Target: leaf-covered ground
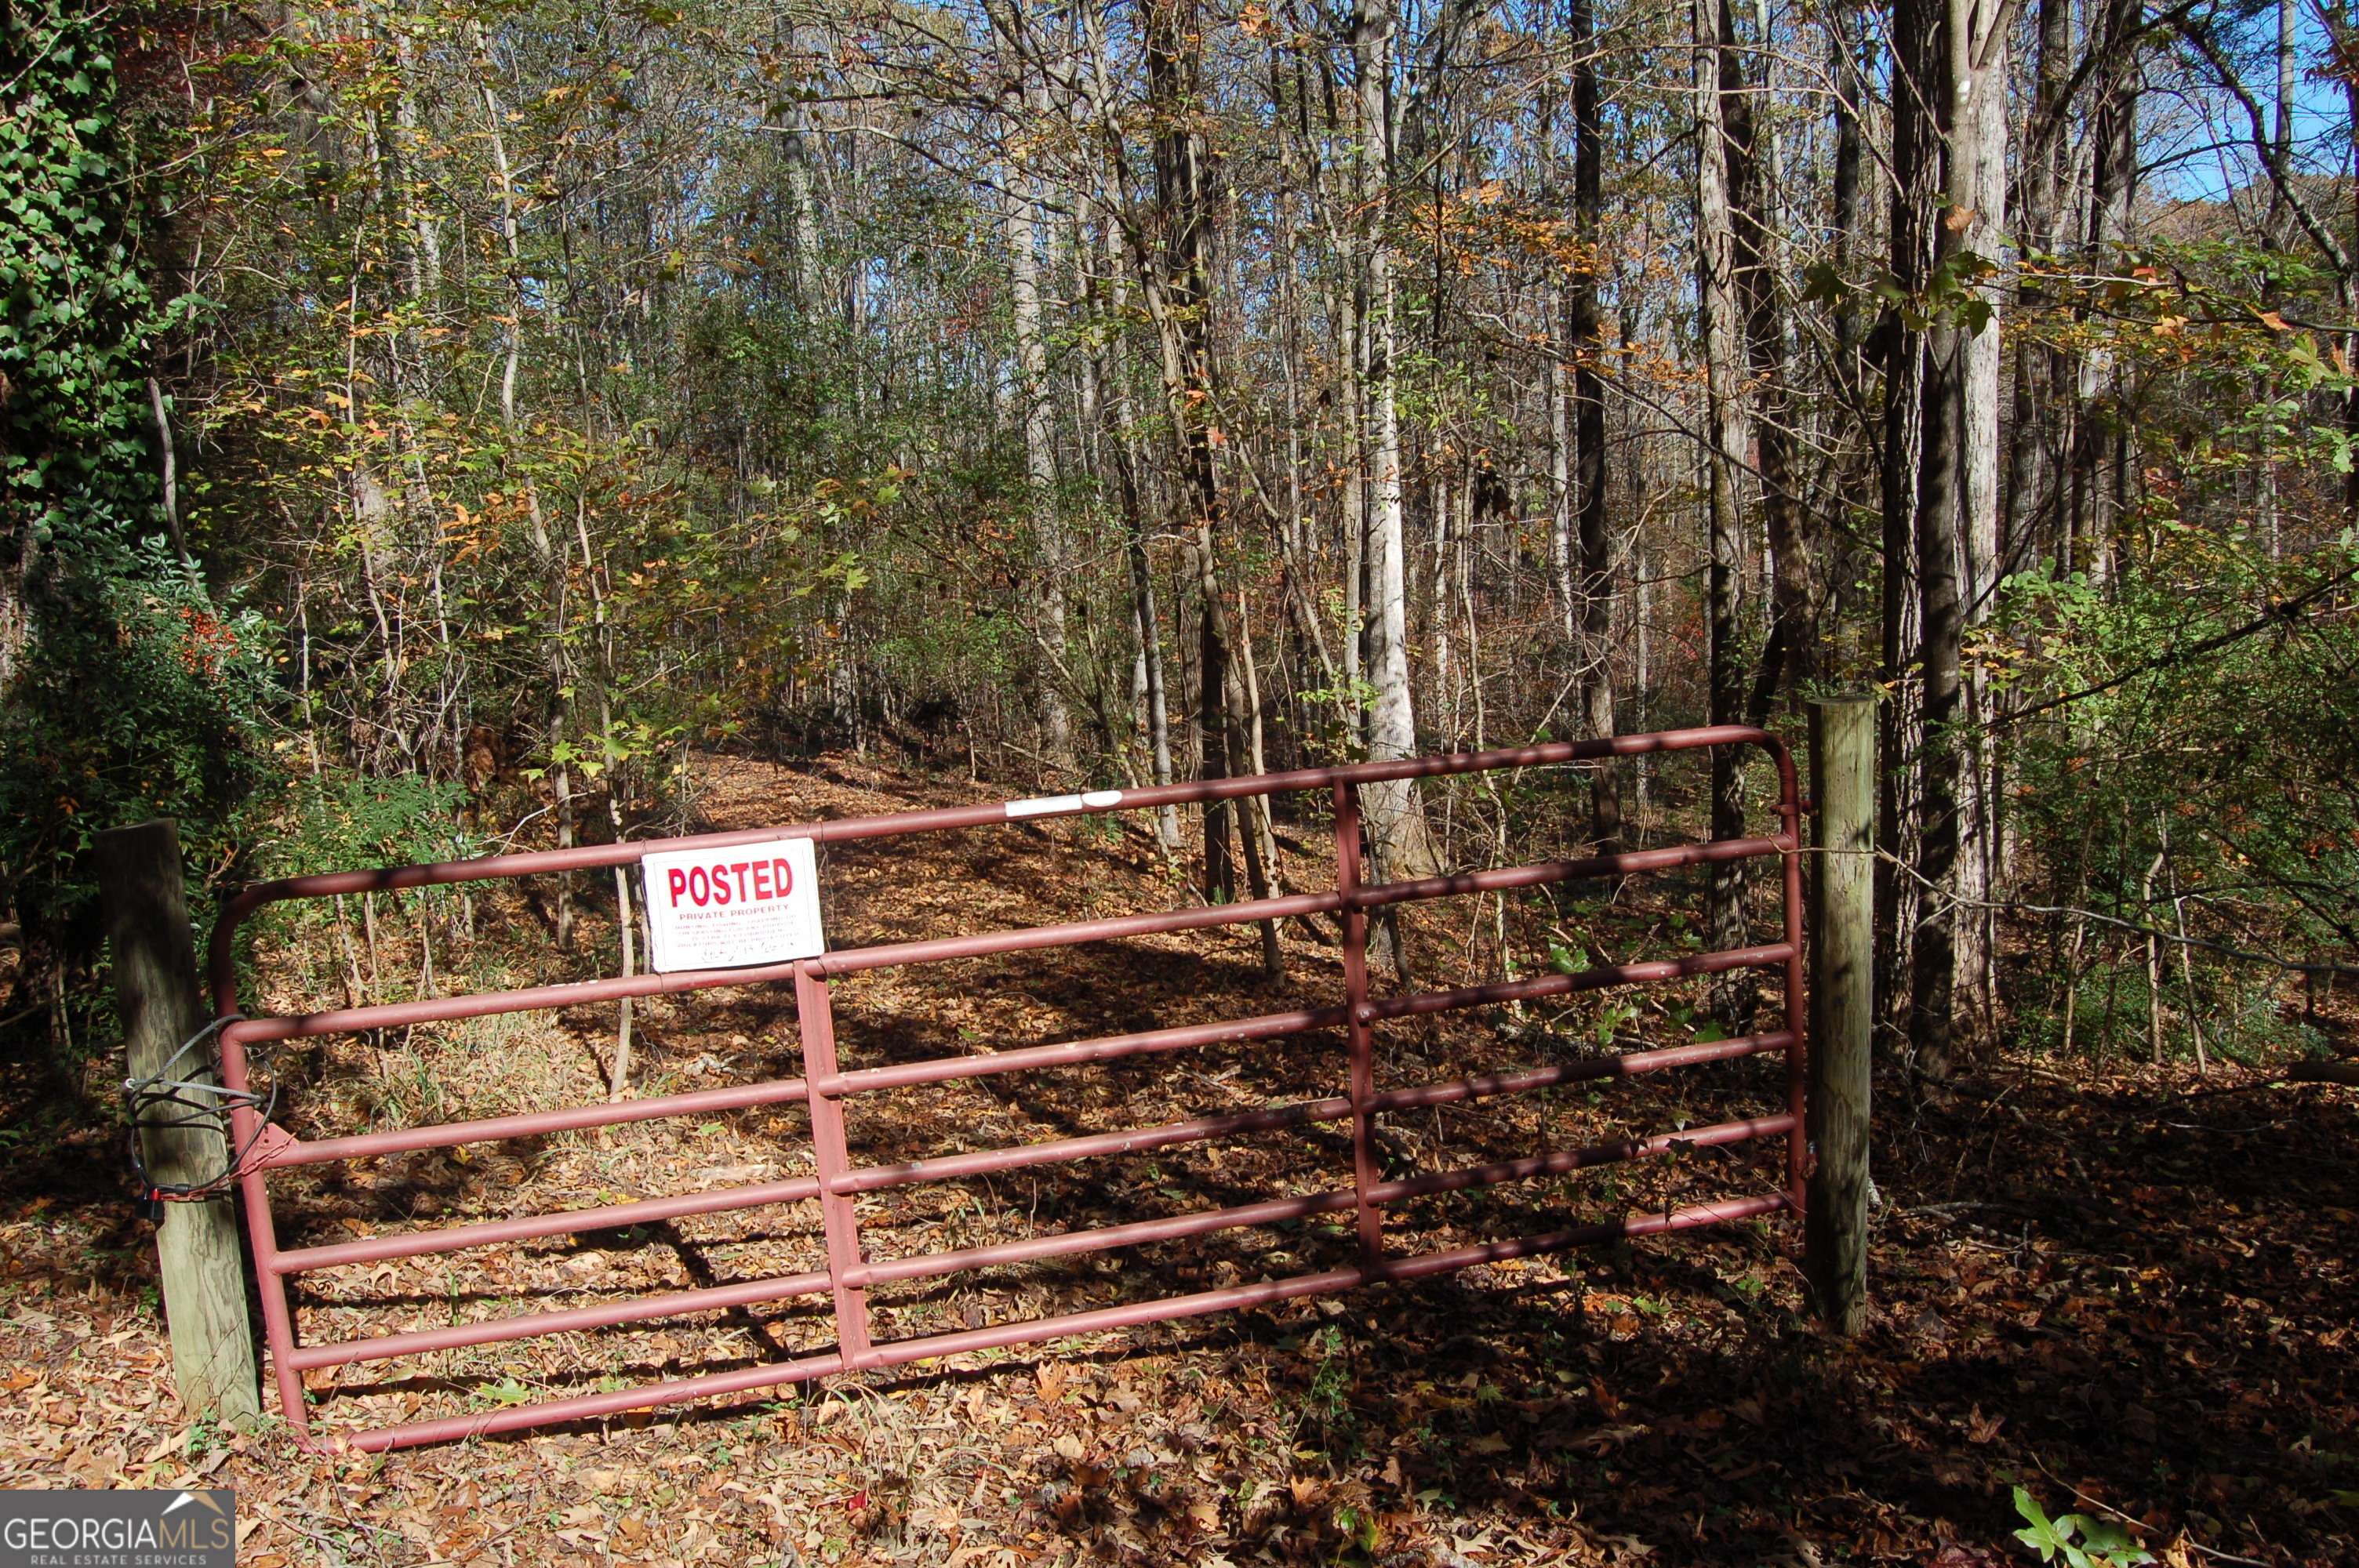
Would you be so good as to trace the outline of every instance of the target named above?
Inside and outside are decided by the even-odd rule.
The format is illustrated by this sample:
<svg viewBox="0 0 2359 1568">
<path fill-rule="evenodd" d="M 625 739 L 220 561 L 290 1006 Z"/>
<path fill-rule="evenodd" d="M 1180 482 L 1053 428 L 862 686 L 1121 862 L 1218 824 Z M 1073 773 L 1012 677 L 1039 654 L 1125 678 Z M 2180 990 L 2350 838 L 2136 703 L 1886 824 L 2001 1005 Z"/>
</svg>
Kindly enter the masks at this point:
<svg viewBox="0 0 2359 1568">
<path fill-rule="evenodd" d="M 2359 1559 L 2359 1433 L 2350 1344 L 2359 1094 L 2265 1087 L 2246 1068 L 2110 1070 L 2001 1059 L 1940 1100 L 1880 1112 L 1874 1325 L 1854 1344 L 1829 1340 L 1804 1310 L 1792 1224 L 1758 1222 L 1357 1292 L 386 1458 L 306 1454 L 276 1426 L 245 1436 L 181 1427 L 157 1315 L 148 1233 L 125 1203 L 113 1128 L 38 1109 L 35 1079 L 10 1082 L 18 1125 L 0 1230 L 0 1486 L 233 1485 L 251 1563 L 2027 1563 L 2010 1490 L 2120 1523 L 2169 1562 L 2322 1563 Z M 1332 1002 L 1342 984 L 1332 929 L 1288 928 L 1286 979 L 1266 980 L 1250 931 L 1157 939 L 865 976 L 837 988 L 848 1066 Z M 809 1171 L 807 1122 L 796 1107 L 390 1160 L 277 1182 L 279 1228 L 290 1245 L 778 1178 Z M 535 1311 L 817 1267 L 817 1206 L 806 1203 L 310 1275 L 300 1296 L 305 1336 L 321 1340 Z M 854 1161 L 873 1164 L 1339 1092 L 1341 1040 L 1315 1035 L 1060 1072 L 1010 1075 L 853 1102 Z M 1144 835 L 1061 821 L 836 852 L 825 870 L 834 945 L 1169 906 L 1183 897 Z M 1348 1183 L 1348 1142 L 1337 1126 L 875 1194 L 859 1210 L 871 1257 L 965 1246 Z M 315 1375 L 313 1420 L 327 1433 L 785 1357 L 832 1341 L 825 1297 L 630 1329 L 488 1346 Z M 289 1127 L 308 1134 L 603 1098 L 612 1013 L 587 1010 L 292 1048 L 273 1058 Z M 1341 1227 L 1316 1221 L 879 1290 L 880 1336 L 937 1332 L 1334 1265 L 1350 1255 Z M 1430 1170 L 1776 1108 L 1775 1057 L 1389 1119 L 1380 1153 L 1390 1173 Z M 1549 945 L 1635 958 L 1693 941 L 1679 890 L 1635 885 L 1510 904 L 1440 905 L 1408 932 L 1415 985 L 1464 984 Z M 1776 1149 L 1763 1146 L 1419 1201 L 1391 1217 L 1392 1243 L 1414 1250 L 1775 1185 Z M 1379 1078 L 1402 1084 L 1694 1037 L 1693 997 L 1677 993 L 1386 1027 Z M 791 996 L 732 990 L 643 1004 L 635 1087 L 656 1094 L 797 1072 Z M 967 783 L 912 782 L 841 762 L 797 772 L 714 758 L 702 804 L 716 827 L 978 799 Z M 485 892 L 474 947 L 436 955 L 440 985 L 511 983 L 548 907 Z M 262 978 L 274 1008 L 339 1000 L 340 946 L 318 925 L 289 933 Z M 377 995 L 416 983 L 415 912 L 386 907 L 353 957 Z M 1323 820 L 1280 823 L 1294 886 L 1324 885 Z M 589 910 L 573 966 L 584 973 L 613 935 Z"/>
</svg>

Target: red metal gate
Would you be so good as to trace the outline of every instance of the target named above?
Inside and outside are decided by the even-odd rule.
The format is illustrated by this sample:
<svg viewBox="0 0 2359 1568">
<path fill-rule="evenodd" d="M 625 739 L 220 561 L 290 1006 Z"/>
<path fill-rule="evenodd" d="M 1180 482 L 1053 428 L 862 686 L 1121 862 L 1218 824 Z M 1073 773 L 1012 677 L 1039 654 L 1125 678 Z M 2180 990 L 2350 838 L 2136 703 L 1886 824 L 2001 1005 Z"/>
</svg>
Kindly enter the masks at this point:
<svg viewBox="0 0 2359 1568">
<path fill-rule="evenodd" d="M 1801 1207 L 1806 1171 L 1799 809 L 1794 767 L 1781 742 L 1763 730 L 1723 726 L 1070 796 L 299 878 L 247 887 L 224 910 L 210 946 L 222 1064 L 270 1354 L 285 1418 L 308 1439 L 305 1370 L 831 1293 L 839 1341 L 832 1351 L 734 1370 L 338 1435 L 364 1451 L 433 1443 L 809 1380 L 827 1375 L 1180 1318 Z M 828 844 L 1055 816 L 1323 789 L 1332 792 L 1337 885 L 1328 892 L 946 938 L 883 944 L 763 967 L 656 973 L 287 1016 L 244 1017 L 238 1011 L 233 941 L 238 924 L 265 903 L 625 865 L 653 851 L 810 839 Z M 247 1047 L 287 1040 L 698 989 L 781 983 L 794 985 L 804 1076 L 709 1090 L 306 1141 L 265 1120 L 253 1101 Z M 1340 1005 L 1073 1042 L 842 1071 L 838 1066 L 829 982 L 865 970 L 1314 914 L 1341 919 L 1346 986 Z M 291 1249 L 278 1246 L 268 1194 L 270 1174 L 293 1167 L 788 1102 L 808 1104 L 816 1173 L 797 1179 Z M 1372 885 L 1363 883 L 1359 786 L 1384 782 L 1731 745 L 1765 748 L 1778 773 L 1778 833 Z M 821 1204 L 827 1266 L 821 1271 L 340 1342 L 299 1344 L 288 1281 L 301 1273 L 813 1198 Z M 1368 911 L 1402 903 L 1776 855 L 1782 860 L 1784 938 L 1773 944 L 1452 989 L 1371 997 L 1365 957 Z M 1347 1092 L 1266 1108 L 886 1165 L 852 1165 L 842 1108 L 853 1097 L 954 1080 L 1339 1028 L 1348 1039 Z M 1320 1194 L 873 1261 L 862 1252 L 855 1194 L 1329 1121 L 1351 1123 L 1352 1184 Z M 1370 1030 L 1384 1020 L 1750 968 L 1783 968 L 1787 1028 L 1774 1032 L 1377 1091 Z M 893 1341 L 871 1339 L 867 1291 L 873 1285 L 1320 1216 L 1353 1216 L 1359 1254 L 1352 1266 L 1052 1316 Z M 1375 1119 L 1389 1112 L 1784 1051 L 1787 1105 L 1774 1114 L 1398 1179 L 1381 1180 L 1373 1149 Z M 1787 1139 L 1785 1189 L 1419 1255 L 1386 1249 L 1382 1211 L 1406 1199 L 1777 1135 Z"/>
</svg>

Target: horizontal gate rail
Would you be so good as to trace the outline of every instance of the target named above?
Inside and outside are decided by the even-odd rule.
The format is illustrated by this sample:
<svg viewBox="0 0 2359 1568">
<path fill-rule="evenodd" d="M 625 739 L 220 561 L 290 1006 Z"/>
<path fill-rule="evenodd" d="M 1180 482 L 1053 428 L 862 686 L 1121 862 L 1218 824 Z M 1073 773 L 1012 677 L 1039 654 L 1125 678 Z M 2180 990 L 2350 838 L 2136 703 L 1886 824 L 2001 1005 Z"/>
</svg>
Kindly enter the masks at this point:
<svg viewBox="0 0 2359 1568">
<path fill-rule="evenodd" d="M 711 989 L 794 984 L 804 1075 L 700 1091 L 305 1141 L 263 1121 L 247 1098 L 231 1101 L 232 1131 L 281 1408 L 310 1442 L 303 1372 L 822 1295 L 832 1296 L 837 1349 L 731 1371 L 337 1435 L 372 1451 L 581 1420 L 974 1351 L 1200 1315 L 1568 1249 L 1801 1208 L 1805 1164 L 1799 800 L 1792 762 L 1773 735 L 1747 726 L 1715 727 L 716 834 L 288 879 L 248 887 L 225 906 L 210 954 L 225 1087 L 250 1089 L 249 1047 L 275 1042 Z M 1316 790 L 1332 792 L 1338 878 L 1332 891 L 946 937 L 883 943 L 777 964 L 643 974 L 277 1016 L 238 1013 L 234 940 L 240 924 L 268 903 L 624 866 L 653 852 L 808 840 L 837 844 L 1026 820 Z M 1346 995 L 1339 1005 L 843 1071 L 837 1065 L 829 982 L 865 971 L 1311 915 L 1342 921 Z M 267 1187 L 286 1169 L 662 1119 L 799 1103 L 810 1108 L 813 1172 L 781 1180 L 288 1249 L 277 1246 Z M 1767 750 L 1777 770 L 1779 832 L 1388 882 L 1362 883 L 1358 788 L 1366 784 L 1739 745 Z M 298 1344 L 288 1281 L 306 1273 L 817 1199 L 827 1249 L 826 1269 L 320 1344 Z M 1783 940 L 1751 946 L 1430 991 L 1371 996 L 1365 957 L 1367 912 L 1401 903 L 1772 857 L 1783 867 Z M 865 1166 L 851 1162 L 843 1113 L 855 1098 L 1009 1073 L 1082 1065 L 1340 1029 L 1345 1036 L 1348 1092 L 1138 1127 Z M 867 1193 L 1337 1122 L 1352 1130 L 1352 1184 L 1322 1192 L 895 1258 L 866 1257 L 853 1200 Z M 1351 1215 L 1359 1260 L 1344 1268 L 951 1333 L 872 1342 L 866 1293 L 870 1287 L 1250 1227 Z M 1783 970 L 1785 1029 L 1377 1090 L 1371 1026 L 1393 1020 L 1758 968 Z M 1387 1114 L 1772 1054 L 1785 1056 L 1785 1104 L 1778 1112 L 1380 1181 L 1374 1156 L 1374 1119 Z M 1385 1246 L 1383 1212 L 1409 1200 L 1766 1139 L 1786 1141 L 1781 1190 L 1533 1235 L 1406 1256 Z"/>
</svg>

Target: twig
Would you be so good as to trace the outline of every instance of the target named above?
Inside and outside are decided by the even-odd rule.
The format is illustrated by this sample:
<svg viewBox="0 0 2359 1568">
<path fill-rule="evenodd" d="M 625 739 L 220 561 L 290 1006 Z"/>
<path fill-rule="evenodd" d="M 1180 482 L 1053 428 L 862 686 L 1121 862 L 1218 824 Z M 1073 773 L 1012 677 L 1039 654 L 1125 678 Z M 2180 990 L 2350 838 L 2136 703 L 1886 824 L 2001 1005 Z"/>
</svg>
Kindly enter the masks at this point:
<svg viewBox="0 0 2359 1568">
<path fill-rule="evenodd" d="M 2320 974 L 2359 979 L 2359 966 L 2332 962 L 2307 962 L 2236 947 L 2213 940 L 2180 934 L 2092 910 L 2075 907 L 1968 898 L 1940 887 L 1904 860 L 1886 849 L 1841 850 L 1817 846 L 1804 846 L 1802 853 L 1865 855 L 1892 864 L 1935 898 L 1944 900 L 1951 908 L 1989 909 L 2002 913 L 2065 916 L 2112 926 L 2129 933 L 2168 943 L 2203 949 L 2242 961 L 2273 966 L 2284 971 L 2307 975 Z"/>
<path fill-rule="evenodd" d="M 1889 1211 L 1895 1217 L 1926 1216 L 1941 1217 L 1979 1210 L 2020 1210 L 2020 1206 L 1995 1200 L 1970 1200 L 1914 1206 Z"/>
<path fill-rule="evenodd" d="M 2049 1480 L 2070 1491 L 2078 1502 L 2096 1509 L 2143 1530 L 2149 1528 L 2144 1521 L 2083 1492 L 2080 1488 L 2054 1475 L 2035 1454 L 2032 1462 Z M 2264 1560 L 2232 1553 L 2204 1545 L 2182 1530 L 2180 1536 L 2185 1544 L 2211 1558 L 2228 1563 L 2249 1565 L 2253 1568 L 2268 1568 Z"/>
<path fill-rule="evenodd" d="M 2141 663 L 2093 685 L 2011 712 L 1982 727 L 1984 732 L 1993 732 L 2044 712 L 2104 693 L 2145 674 L 2167 668 L 2227 646 L 2281 622 L 2290 626 L 2301 622 L 2300 611 L 2359 575 L 2358 567 L 2327 579 L 2304 593 L 2270 608 L 2266 613 L 2236 628 L 2185 646 L 2162 656 Z"/>
</svg>

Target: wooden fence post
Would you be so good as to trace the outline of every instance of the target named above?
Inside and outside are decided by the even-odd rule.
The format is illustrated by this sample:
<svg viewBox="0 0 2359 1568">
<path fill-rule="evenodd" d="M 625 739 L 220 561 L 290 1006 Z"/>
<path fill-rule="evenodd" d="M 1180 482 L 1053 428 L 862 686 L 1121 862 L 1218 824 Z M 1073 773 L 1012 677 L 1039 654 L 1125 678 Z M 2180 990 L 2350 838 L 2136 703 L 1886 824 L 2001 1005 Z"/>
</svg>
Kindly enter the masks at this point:
<svg viewBox="0 0 2359 1568">
<path fill-rule="evenodd" d="M 209 1022 L 201 996 L 176 825 L 169 820 L 153 820 L 97 834 L 95 856 L 112 958 L 118 1016 L 124 1030 L 128 1077 L 136 1080 L 165 1071 L 174 1054 Z M 259 1415 L 255 1359 L 245 1293 L 242 1246 L 231 1199 L 224 1196 L 165 1204 L 158 1229 L 162 1293 L 179 1392 L 191 1416 L 239 1421 Z M 142 1160 L 158 1184 L 196 1184 L 217 1177 L 228 1159 L 226 1139 L 212 1125 L 164 1127 L 156 1122 L 187 1116 L 186 1109 L 167 1106 L 151 1110 L 140 1131 Z M 214 1054 L 209 1043 L 171 1067 L 168 1076 L 194 1082 L 214 1082 Z"/>
<path fill-rule="evenodd" d="M 1810 855 L 1809 1135 L 1816 1152 L 1805 1226 L 1807 1271 L 1820 1309 L 1837 1334 L 1854 1335 L 1864 1326 L 1866 1310 L 1866 1260 L 1874 957 L 1873 911 L 1876 707 L 1870 696 L 1850 696 L 1810 702 L 1810 756 L 1815 854 Z"/>
</svg>

